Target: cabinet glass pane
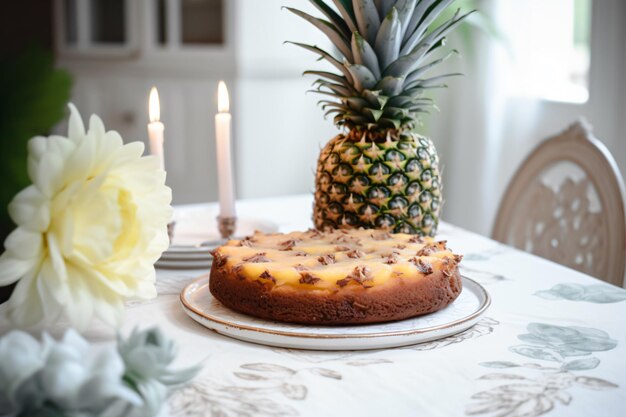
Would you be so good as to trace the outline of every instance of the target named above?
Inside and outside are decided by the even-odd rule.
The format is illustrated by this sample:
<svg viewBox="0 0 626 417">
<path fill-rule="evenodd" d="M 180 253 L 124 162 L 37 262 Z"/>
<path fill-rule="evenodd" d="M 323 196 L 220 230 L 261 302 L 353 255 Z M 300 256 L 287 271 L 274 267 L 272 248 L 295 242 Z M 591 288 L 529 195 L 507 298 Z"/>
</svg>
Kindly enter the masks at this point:
<svg viewBox="0 0 626 417">
<path fill-rule="evenodd" d="M 91 38 L 93 43 L 123 44 L 126 40 L 125 19 L 125 0 L 91 0 Z"/>
<path fill-rule="evenodd" d="M 181 0 L 181 39 L 183 44 L 219 44 L 223 43 L 223 0 Z"/>
<path fill-rule="evenodd" d="M 156 37 L 157 44 L 161 45 L 165 45 L 167 37 L 166 29 L 166 0 L 156 0 L 156 22 L 157 26 Z"/>
<path fill-rule="evenodd" d="M 65 42 L 69 45 L 75 45 L 77 42 L 77 19 L 76 0 L 65 0 L 64 4 L 65 34 Z"/>
</svg>

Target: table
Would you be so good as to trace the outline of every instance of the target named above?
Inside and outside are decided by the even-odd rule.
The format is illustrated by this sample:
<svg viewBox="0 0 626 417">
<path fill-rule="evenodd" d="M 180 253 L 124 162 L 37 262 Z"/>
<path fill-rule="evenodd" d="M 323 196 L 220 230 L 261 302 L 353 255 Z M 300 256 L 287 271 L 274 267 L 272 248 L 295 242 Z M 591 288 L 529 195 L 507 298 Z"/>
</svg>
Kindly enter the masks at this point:
<svg viewBox="0 0 626 417">
<path fill-rule="evenodd" d="M 157 325 L 180 345 L 179 366 L 204 363 L 202 374 L 170 396 L 162 416 L 255 416 L 452 416 L 475 415 L 498 416 L 626 416 L 623 402 L 626 394 L 626 291 L 551 262 L 511 248 L 443 222 L 438 237 L 447 240 L 453 250 L 464 255 L 462 273 L 482 284 L 492 295 L 492 305 L 477 325 L 462 333 L 440 340 L 402 348 L 372 351 L 332 352 L 308 351 L 268 347 L 242 342 L 211 332 L 186 316 L 179 304 L 179 291 L 191 280 L 207 271 L 157 270 L 158 298 L 149 302 L 129 304 L 123 333 L 133 328 Z M 311 196 L 291 196 L 278 198 L 237 202 L 240 218 L 262 218 L 275 222 L 280 231 L 310 228 Z M 216 204 L 177 207 L 177 216 L 184 219 L 186 211 L 205 211 L 208 219 L 214 219 L 217 212 Z"/>
</svg>

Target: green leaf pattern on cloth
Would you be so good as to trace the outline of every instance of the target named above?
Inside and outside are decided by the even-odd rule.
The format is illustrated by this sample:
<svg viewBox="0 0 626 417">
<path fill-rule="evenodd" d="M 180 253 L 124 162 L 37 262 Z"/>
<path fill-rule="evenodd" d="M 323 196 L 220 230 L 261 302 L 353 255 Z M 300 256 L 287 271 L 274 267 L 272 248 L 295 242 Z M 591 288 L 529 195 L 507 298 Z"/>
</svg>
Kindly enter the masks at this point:
<svg viewBox="0 0 626 417">
<path fill-rule="evenodd" d="M 592 370 L 600 365 L 600 359 L 592 355 L 596 352 L 604 352 L 615 348 L 619 343 L 602 330 L 586 327 L 553 325 L 544 323 L 530 323 L 527 327 L 527 333 L 517 336 L 524 344 L 512 346 L 508 349 L 515 354 L 551 363 L 547 366 L 537 363 L 519 363 L 511 361 L 494 361 L 479 363 L 484 367 L 501 370 L 497 372 L 489 373 L 477 378 L 482 381 L 505 381 L 506 383 L 477 393 L 471 396 L 472 401 L 466 408 L 466 415 L 477 415 L 488 414 L 496 416 L 519 417 L 534 417 L 548 413 L 559 405 L 566 406 L 572 402 L 572 395 L 567 389 L 578 387 L 596 390 L 614 389 L 619 385 L 597 377 L 576 375 L 576 372 Z"/>
<path fill-rule="evenodd" d="M 296 416 L 300 413 L 293 405 L 306 400 L 309 394 L 309 388 L 299 383 L 298 374 L 312 374 L 330 383 L 342 381 L 343 377 L 341 373 L 330 369 L 319 367 L 308 367 L 296 369 L 273 363 L 247 363 L 241 365 L 233 374 L 237 382 L 233 384 L 224 384 L 216 380 L 207 378 L 195 381 L 175 392 L 169 399 L 170 413 L 177 416 L 186 417 L 202 417 L 206 416 L 239 417 L 260 416 L 269 417 Z"/>
<path fill-rule="evenodd" d="M 580 301 L 603 304 L 620 302 L 626 300 L 626 290 L 606 284 L 600 284 L 584 285 L 572 283 L 560 283 L 547 290 L 538 291 L 535 295 L 548 300 L 557 300 Z"/>
</svg>

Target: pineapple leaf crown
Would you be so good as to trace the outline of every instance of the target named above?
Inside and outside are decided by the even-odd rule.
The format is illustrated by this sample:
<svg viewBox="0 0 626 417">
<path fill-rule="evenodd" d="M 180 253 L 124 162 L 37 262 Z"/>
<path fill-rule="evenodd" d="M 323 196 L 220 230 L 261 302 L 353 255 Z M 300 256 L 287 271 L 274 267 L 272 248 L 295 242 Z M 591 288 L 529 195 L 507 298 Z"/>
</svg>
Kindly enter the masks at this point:
<svg viewBox="0 0 626 417">
<path fill-rule="evenodd" d="M 449 19 L 436 26 L 432 23 L 456 0 L 332 0 L 335 9 L 323 0 L 308 0 L 327 17 L 327 21 L 293 8 L 285 7 L 290 11 L 309 22 L 327 36 L 337 50 L 335 55 L 315 46 L 294 42 L 288 42 L 318 54 L 321 60 L 326 60 L 340 72 L 336 73 L 321 71 L 305 71 L 304 74 L 320 77 L 314 82 L 314 91 L 327 97 L 319 102 L 326 112 L 324 116 L 334 115 L 334 123 L 357 132 L 367 131 L 377 135 L 390 130 L 402 131 L 415 129 L 421 113 L 426 113 L 435 106 L 433 100 L 423 96 L 427 89 L 446 87 L 441 81 L 445 78 L 461 74 L 454 73 L 425 77 L 429 72 L 456 52 L 452 50 L 436 59 L 433 54 L 445 45 L 445 37 L 471 13 L 461 14 L 460 9 Z"/>
</svg>

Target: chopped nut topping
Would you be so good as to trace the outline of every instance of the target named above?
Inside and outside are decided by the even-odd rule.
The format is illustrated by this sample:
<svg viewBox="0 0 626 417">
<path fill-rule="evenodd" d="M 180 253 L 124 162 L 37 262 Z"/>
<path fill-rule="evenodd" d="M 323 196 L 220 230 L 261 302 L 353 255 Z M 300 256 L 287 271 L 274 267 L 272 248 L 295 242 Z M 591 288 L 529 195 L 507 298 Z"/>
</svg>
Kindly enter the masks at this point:
<svg viewBox="0 0 626 417">
<path fill-rule="evenodd" d="M 244 257 L 243 260 L 245 262 L 256 263 L 271 262 L 271 260 L 266 257 L 266 253 L 264 252 L 260 252 L 248 257 Z"/>
<path fill-rule="evenodd" d="M 232 272 L 241 280 L 245 279 L 245 276 L 242 274 L 243 264 L 242 265 L 241 263 L 236 265 L 232 268 Z"/>
<path fill-rule="evenodd" d="M 351 279 L 347 277 L 336 281 L 336 284 L 341 287 L 343 287 L 347 285 L 351 280 Z"/>
<path fill-rule="evenodd" d="M 299 283 L 304 284 L 309 284 L 313 285 L 321 279 L 308 272 L 301 272 L 300 275 Z"/>
<path fill-rule="evenodd" d="M 421 259 L 421 258 L 414 257 L 409 260 L 409 261 L 414 264 L 420 272 L 426 275 L 432 274 L 433 273 L 433 269 L 431 264 Z"/>
<path fill-rule="evenodd" d="M 246 242 L 241 245 L 242 246 L 252 246 L 252 243 L 256 242 L 258 240 L 253 236 L 246 236 L 240 241 L 242 242 Z"/>
<path fill-rule="evenodd" d="M 228 257 L 226 255 L 222 255 L 219 251 L 216 250 L 212 252 L 212 254 L 215 260 L 216 266 L 217 268 L 221 268 L 226 264 L 227 260 Z"/>
<path fill-rule="evenodd" d="M 322 264 L 323 265 L 327 265 L 335 263 L 335 256 L 332 254 L 326 254 L 328 255 L 324 255 L 320 256 L 317 258 L 318 262 Z"/>
<path fill-rule="evenodd" d="M 339 243 L 350 243 L 358 246 L 361 242 L 359 238 L 353 236 L 345 235 L 346 234 L 339 236 L 330 242 L 334 244 Z"/>
<path fill-rule="evenodd" d="M 269 289 L 280 280 L 292 285 L 302 285 L 311 289 L 327 288 L 327 280 L 331 278 L 329 291 L 339 291 L 346 286 L 348 291 L 360 291 L 374 286 L 380 271 L 381 285 L 388 278 L 401 281 L 413 276 L 436 275 L 447 281 L 458 279 L 458 265 L 462 258 L 448 249 L 444 240 L 436 241 L 429 237 L 398 235 L 389 229 L 365 230 L 320 230 L 310 229 L 304 232 L 259 234 L 237 240 L 231 240 L 213 252 L 215 268 L 233 275 L 234 279 L 247 279 Z M 279 263 L 291 271 L 290 276 L 279 275 L 275 268 Z M 408 262 L 413 265 L 405 271 Z M 337 277 L 338 268 L 343 271 Z"/>
<path fill-rule="evenodd" d="M 421 236 L 415 235 L 408 240 L 408 243 L 423 243 L 424 241 L 424 240 Z"/>
<path fill-rule="evenodd" d="M 461 255 L 454 255 L 452 259 L 447 257 L 442 259 L 442 262 L 441 260 L 443 266 L 442 271 L 443 272 L 445 276 L 449 277 L 453 275 L 456 271 L 456 267 L 461 260 L 463 256 Z"/>
<path fill-rule="evenodd" d="M 282 251 L 287 251 L 292 250 L 296 243 L 294 239 L 291 239 L 278 243 L 279 249 Z"/>
<path fill-rule="evenodd" d="M 349 251 L 346 255 L 350 258 L 356 259 L 364 256 L 364 252 L 361 251 L 357 249 L 356 249 Z"/>
<path fill-rule="evenodd" d="M 268 270 L 266 270 L 258 277 L 270 280 L 274 283 L 276 283 L 276 281 L 275 277 L 270 274 Z"/>
<path fill-rule="evenodd" d="M 417 251 L 416 256 L 420 257 L 421 256 L 428 256 L 432 254 L 440 251 L 444 249 L 445 247 L 445 241 L 441 241 L 441 242 L 430 243 L 425 245 L 419 250 Z"/>
<path fill-rule="evenodd" d="M 308 229 L 306 233 L 307 233 L 310 238 L 315 239 L 320 238 L 324 236 L 324 233 L 316 229 L 309 228 L 311 229 Z"/>
<path fill-rule="evenodd" d="M 392 253 L 383 254 L 382 253 L 381 258 L 383 258 L 383 262 L 387 264 L 394 264 L 398 262 L 398 254 L 395 252 L 390 252 Z"/>
<path fill-rule="evenodd" d="M 350 281 L 354 281 L 362 285 L 367 288 L 371 287 L 371 285 L 365 285 L 365 281 L 372 281 L 371 273 L 370 269 L 365 266 L 356 266 L 352 272 L 343 279 L 336 281 L 336 284 L 342 287 L 346 286 Z"/>
</svg>

